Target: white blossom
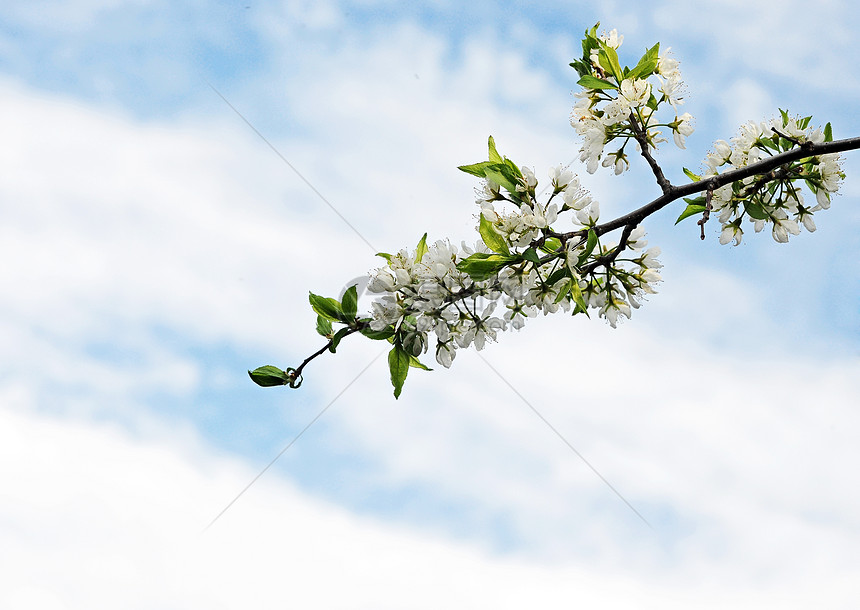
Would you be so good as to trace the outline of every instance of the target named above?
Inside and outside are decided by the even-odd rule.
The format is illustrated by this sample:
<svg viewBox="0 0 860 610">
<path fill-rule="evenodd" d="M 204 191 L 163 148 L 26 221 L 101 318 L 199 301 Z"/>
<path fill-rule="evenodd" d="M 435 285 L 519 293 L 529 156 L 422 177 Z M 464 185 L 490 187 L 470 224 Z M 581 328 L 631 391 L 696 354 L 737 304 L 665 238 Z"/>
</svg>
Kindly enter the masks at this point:
<svg viewBox="0 0 860 610">
<path fill-rule="evenodd" d="M 673 135 L 675 143 L 680 149 L 685 149 L 685 138 L 693 133 L 694 129 L 691 123 L 693 117 L 689 113 L 684 113 L 675 120 L 676 125 L 673 129 Z"/>
<path fill-rule="evenodd" d="M 755 217 L 749 216 L 757 233 L 770 224 L 772 237 L 777 243 L 786 243 L 791 235 L 798 235 L 801 226 L 811 232 L 817 229 L 812 215 L 817 211 L 829 208 L 832 194 L 838 191 L 843 175 L 840 165 L 840 155 L 834 153 L 814 157 L 799 170 L 815 196 L 817 205 L 811 208 L 806 207 L 797 176 L 781 176 L 777 173 L 770 177 L 769 182 L 777 181 L 778 185 L 765 188 L 769 181 L 758 184 L 759 176 L 751 176 L 732 185 L 728 184 L 714 191 L 711 202 L 713 211 L 718 217 L 721 224 L 720 244 L 740 243 L 743 233 L 739 223 L 748 213 L 748 207 L 758 210 Z M 705 176 L 717 175 L 722 167 L 727 171 L 742 168 L 806 142 L 819 143 L 825 141 L 822 129 L 805 126 L 809 121 L 784 115 L 765 122 L 749 121 L 743 125 L 730 144 L 722 140 L 715 142 L 713 151 L 707 155 Z M 773 150 L 778 139 L 780 148 Z M 764 216 L 758 217 L 763 210 Z"/>
</svg>

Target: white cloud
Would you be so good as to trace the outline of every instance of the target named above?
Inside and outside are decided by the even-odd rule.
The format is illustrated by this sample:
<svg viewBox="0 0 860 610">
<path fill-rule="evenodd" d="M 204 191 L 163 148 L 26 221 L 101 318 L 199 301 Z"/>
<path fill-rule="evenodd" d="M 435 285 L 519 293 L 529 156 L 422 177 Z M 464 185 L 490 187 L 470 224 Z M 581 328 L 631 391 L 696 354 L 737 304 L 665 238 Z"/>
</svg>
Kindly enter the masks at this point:
<svg viewBox="0 0 860 610">
<path fill-rule="evenodd" d="M 769 565 L 777 581 L 793 569 L 794 560 L 775 552 L 771 535 L 808 543 L 807 551 L 824 548 L 817 532 L 826 539 L 834 570 L 848 561 L 857 546 L 855 508 L 858 496 L 842 482 L 850 480 L 857 449 L 840 428 L 851 430 L 860 424 L 854 411 L 856 359 L 823 361 L 794 355 L 743 354 L 731 348 L 716 354 L 680 337 L 661 337 L 632 323 L 617 331 L 583 321 L 546 320 L 487 349 L 486 357 L 617 489 L 654 523 L 666 551 L 653 557 L 650 538 L 632 513 L 575 457 L 483 363 L 465 353 L 450 371 L 411 375 L 399 405 L 394 409 L 377 390 L 380 374 L 369 374 L 355 394 L 364 400 L 336 414 L 359 454 L 376 456 L 391 487 L 421 483 L 445 497 L 464 498 L 480 520 L 500 516 L 523 546 L 552 556 L 593 555 L 593 561 L 633 561 L 643 553 L 659 566 L 686 565 L 687 544 L 694 544 L 698 561 L 719 563 L 721 572 L 743 580 L 760 565 Z M 677 332 L 694 334 L 696 321 L 678 321 Z"/>
<path fill-rule="evenodd" d="M 639 607 L 651 608 L 718 607 L 801 607 L 813 601 L 839 609 L 857 587 L 847 578 L 851 557 L 842 557 L 844 569 L 833 572 L 831 562 L 811 558 L 793 560 L 817 565 L 814 580 L 764 590 L 716 569 L 692 543 L 684 551 L 686 566 L 677 577 L 654 579 L 648 567 L 611 572 L 570 562 L 536 563 L 514 555 L 494 557 L 477 550 L 348 513 L 342 509 L 308 497 L 274 476 L 262 480 L 202 535 L 200 530 L 254 473 L 243 465 L 215 454 L 185 436 L 179 450 L 174 433 L 135 438 L 110 425 L 44 417 L 24 408 L 0 411 L 0 481 L 4 490 L 1 564 L 5 582 L 0 601 L 7 608 L 199 608 L 282 607 L 286 603 L 308 608 L 433 608 L 452 603 L 464 606 L 521 607 L 528 604 L 551 608 L 580 604 L 598 608 Z M 770 541 L 770 553 L 806 551 L 805 540 L 780 536 L 797 525 L 790 520 L 755 536 L 754 542 Z M 833 551 L 845 543 L 812 529 L 812 540 Z M 771 569 L 762 564 L 750 580 L 767 577 Z M 742 506 L 737 521 L 750 519 Z"/>
<path fill-rule="evenodd" d="M 697 7 L 693 16 L 688 3 L 665 1 L 649 11 L 656 27 L 686 38 L 691 41 L 696 40 L 709 55 L 708 63 L 722 73 L 745 72 L 779 76 L 798 81 L 807 81 L 811 78 L 815 86 L 854 88 L 855 84 L 848 79 L 839 78 L 839 67 L 845 67 L 850 57 L 843 52 L 855 39 L 851 32 L 857 16 L 852 3 L 842 0 L 823 1 L 812 11 L 805 3 L 795 0 L 787 2 L 767 1 L 751 3 L 740 0 L 722 0 Z M 788 31 L 795 31 L 797 36 L 783 36 Z"/>
<path fill-rule="evenodd" d="M 751 120 L 759 121 L 768 119 L 777 115 L 776 105 L 771 95 L 762 85 L 749 78 L 740 78 L 727 87 L 721 98 L 721 107 L 726 108 L 727 117 L 723 126 L 726 130 L 737 130 L 742 125 Z"/>
<path fill-rule="evenodd" d="M 239 330 L 239 337 L 249 329 L 271 329 L 259 312 L 284 298 L 291 275 L 300 286 L 316 273 L 325 273 L 332 261 L 318 261 L 312 270 L 304 261 L 318 235 L 341 233 L 341 227 L 315 226 L 301 207 L 322 207 L 303 190 L 280 187 L 271 176 L 283 170 L 267 151 L 248 149 L 248 139 L 225 143 L 199 129 L 135 126 L 120 117 L 108 117 L 61 102 L 55 102 L 6 86 L 3 98 L 4 128 L 17 145 L 5 151 L 7 171 L 2 182 L 6 219 L 2 244 L 5 259 L 21 262 L 3 267 L 3 282 L 12 289 L 4 298 L 8 313 L 36 321 L 46 330 L 73 338 L 114 332 L 114 325 L 165 322 L 195 334 Z M 261 301 L 249 291 L 249 285 L 269 293 Z M 294 214 L 304 216 L 304 225 L 293 221 Z"/>
</svg>

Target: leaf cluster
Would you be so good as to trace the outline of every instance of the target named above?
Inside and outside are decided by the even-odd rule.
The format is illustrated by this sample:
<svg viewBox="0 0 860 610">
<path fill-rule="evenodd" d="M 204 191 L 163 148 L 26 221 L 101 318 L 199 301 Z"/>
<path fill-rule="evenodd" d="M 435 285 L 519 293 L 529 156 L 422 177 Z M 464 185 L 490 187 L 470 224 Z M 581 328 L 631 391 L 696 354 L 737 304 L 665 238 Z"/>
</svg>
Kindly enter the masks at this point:
<svg viewBox="0 0 860 610">
<path fill-rule="evenodd" d="M 508 193 L 508 197 L 515 202 L 521 201 L 521 191 L 517 187 L 525 182 L 522 172 L 514 162 L 498 153 L 493 137 L 491 135 L 488 140 L 489 152 L 489 160 L 471 165 L 458 166 L 460 170 L 486 180 L 505 189 Z"/>
<path fill-rule="evenodd" d="M 654 74 L 657 69 L 659 61 L 659 43 L 646 50 L 637 63 L 632 69 L 627 66 L 621 67 L 616 49 L 610 46 L 597 35 L 598 22 L 595 26 L 585 32 L 582 42 L 583 56 L 570 64 L 581 77 L 577 84 L 588 89 L 618 89 L 622 81 L 628 79 L 645 79 Z M 592 58 L 593 52 L 597 50 L 597 58 L 598 68 L 593 65 Z"/>
</svg>

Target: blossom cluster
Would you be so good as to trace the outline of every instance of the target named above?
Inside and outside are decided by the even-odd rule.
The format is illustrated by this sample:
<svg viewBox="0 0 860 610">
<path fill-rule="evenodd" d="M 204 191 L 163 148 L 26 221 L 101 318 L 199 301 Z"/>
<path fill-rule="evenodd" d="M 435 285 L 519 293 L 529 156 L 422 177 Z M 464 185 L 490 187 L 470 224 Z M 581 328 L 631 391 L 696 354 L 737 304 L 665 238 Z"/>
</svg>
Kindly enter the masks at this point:
<svg viewBox="0 0 860 610">
<path fill-rule="evenodd" d="M 583 292 L 589 307 L 597 309 L 600 316 L 605 318 L 614 329 L 620 316 L 631 318 L 631 308 L 638 309 L 641 305 L 640 301 L 649 294 L 656 293 L 655 284 L 662 279 L 658 271 L 663 266 L 657 258 L 662 251 L 656 246 L 646 249 L 647 242 L 644 238 L 644 228 L 638 227 L 632 231 L 625 248 L 631 252 L 629 256 L 616 258 L 613 265 L 607 266 L 602 274 L 596 274 L 591 282 L 583 285 Z M 601 247 L 601 254 L 605 255 L 613 251 L 617 246 L 612 242 Z"/>
<path fill-rule="evenodd" d="M 615 29 L 597 36 L 595 25 L 583 41 L 583 58 L 570 64 L 580 73 L 578 84 L 584 88 L 574 94 L 577 100 L 571 115 L 571 124 L 584 141 L 580 149 L 580 160 L 586 163 L 588 173 L 594 173 L 601 162 L 604 167 L 613 167 L 617 175 L 630 168 L 625 148 L 632 138 L 640 151 L 643 144 L 649 148 L 656 148 L 657 144 L 666 141 L 662 136 L 662 128 L 671 129 L 675 145 L 685 149 L 685 138 L 693 132 L 693 117 L 687 112 L 678 115 L 678 107 L 684 103 L 685 87 L 680 74 L 679 63 L 667 50 L 660 54 L 659 43 L 645 53 L 633 69 L 620 67 L 617 51 L 624 39 Z M 659 107 L 665 103 L 672 107 L 674 120 L 662 123 L 657 118 Z M 616 139 L 621 140 L 620 146 L 611 152 L 605 152 L 606 145 Z"/>
<path fill-rule="evenodd" d="M 659 247 L 645 250 L 644 228 L 632 228 L 624 244 L 601 243 L 594 230 L 599 218 L 599 205 L 581 187 L 579 180 L 571 171 L 559 166 L 549 169 L 552 191 L 546 202 L 538 202 L 535 192 L 538 182 L 529 168 L 518 168 L 515 187 L 505 194 L 500 184 L 486 178 L 476 200 L 480 208 L 478 232 L 482 235 L 473 249 L 463 244 L 461 249 L 443 240 L 427 246 L 424 237 L 414 251 L 402 250 L 395 255 L 382 254 L 388 263 L 371 274 L 367 291 L 380 295 L 373 303 L 369 328 L 379 332 L 391 329 L 409 355 L 416 357 L 429 350 L 431 333 L 435 335 L 435 357 L 442 366 L 450 367 L 458 350 L 473 346 L 480 350 L 502 330 L 523 328 L 526 318 L 563 311 L 581 313 L 593 308 L 614 327 L 620 316 L 629 317 L 644 295 L 655 292 L 654 286 L 660 279 Z M 551 225 L 567 211 L 575 230 L 566 234 L 557 233 Z M 511 210 L 496 210 L 499 201 Z"/>
<path fill-rule="evenodd" d="M 774 241 L 786 243 L 791 235 L 799 235 L 801 226 L 810 232 L 816 231 L 813 213 L 830 207 L 831 198 L 838 190 L 844 177 L 838 152 L 809 157 L 785 165 L 763 175 L 755 175 L 723 186 L 713 191 L 710 204 L 721 224 L 720 244 L 740 244 L 743 234 L 742 221 L 746 216 L 753 224 L 756 233 L 770 226 Z M 781 111 L 781 116 L 766 122 L 749 122 L 742 126 L 739 133 L 729 142 L 718 140 L 705 160 L 706 169 L 702 178 L 717 175 L 720 169 L 729 170 L 738 169 L 808 143 L 820 143 L 833 140 L 829 124 L 822 130 L 809 127 L 810 118 L 789 117 L 785 111 Z M 814 197 L 814 202 L 807 202 L 801 189 L 804 182 Z"/>
<path fill-rule="evenodd" d="M 496 281 L 474 281 L 469 274 L 457 270 L 457 264 L 471 251 L 464 244 L 462 250 L 446 241 L 437 241 L 421 253 L 421 247 L 414 252 L 402 250 L 388 259 L 388 264 L 372 273 L 368 286 L 369 292 L 383 295 L 372 303 L 370 329 L 380 332 L 391 326 L 401 338 L 402 345 L 409 354 L 417 357 L 428 350 L 428 333 L 433 332 L 436 337 L 436 360 L 444 366 L 450 367 L 458 348 L 467 348 L 472 345 L 481 350 L 488 339 L 494 340 L 498 330 L 505 330 L 507 320 L 493 315 L 500 293 Z M 479 242 L 477 251 L 487 251 Z"/>
</svg>

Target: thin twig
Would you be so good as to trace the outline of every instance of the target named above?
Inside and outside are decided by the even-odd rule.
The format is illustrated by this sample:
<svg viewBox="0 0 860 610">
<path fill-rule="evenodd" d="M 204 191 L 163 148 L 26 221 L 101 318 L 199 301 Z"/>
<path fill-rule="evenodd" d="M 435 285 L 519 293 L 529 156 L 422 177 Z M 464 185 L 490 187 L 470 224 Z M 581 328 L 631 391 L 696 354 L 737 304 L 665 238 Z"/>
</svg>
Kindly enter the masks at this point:
<svg viewBox="0 0 860 610">
<path fill-rule="evenodd" d="M 697 223 L 700 227 L 701 231 L 701 235 L 700 236 L 701 240 L 705 240 L 705 224 L 708 222 L 712 208 L 712 204 L 713 188 L 708 188 L 706 192 L 706 202 L 702 217 Z"/>
<path fill-rule="evenodd" d="M 803 148 L 808 149 L 815 143 L 808 141 L 801 141 L 791 136 L 782 133 L 775 128 L 772 128 L 772 131 L 782 138 L 794 144 L 794 145 Z"/>
<path fill-rule="evenodd" d="M 311 361 L 331 348 L 335 340 L 333 336 L 323 347 L 309 356 L 297 367 L 291 370 L 291 375 L 297 379 L 301 376 L 302 369 Z M 349 331 L 340 337 L 339 341 L 350 335 L 360 331 L 368 325 L 357 322 L 358 326 L 349 329 Z"/>
<path fill-rule="evenodd" d="M 662 169 L 656 161 L 650 151 L 650 148 L 645 130 L 633 112 L 630 113 L 630 123 L 635 138 L 639 145 L 641 155 L 645 158 L 653 173 L 657 182 L 664 194 L 670 192 L 673 187 L 662 171 Z"/>
</svg>

